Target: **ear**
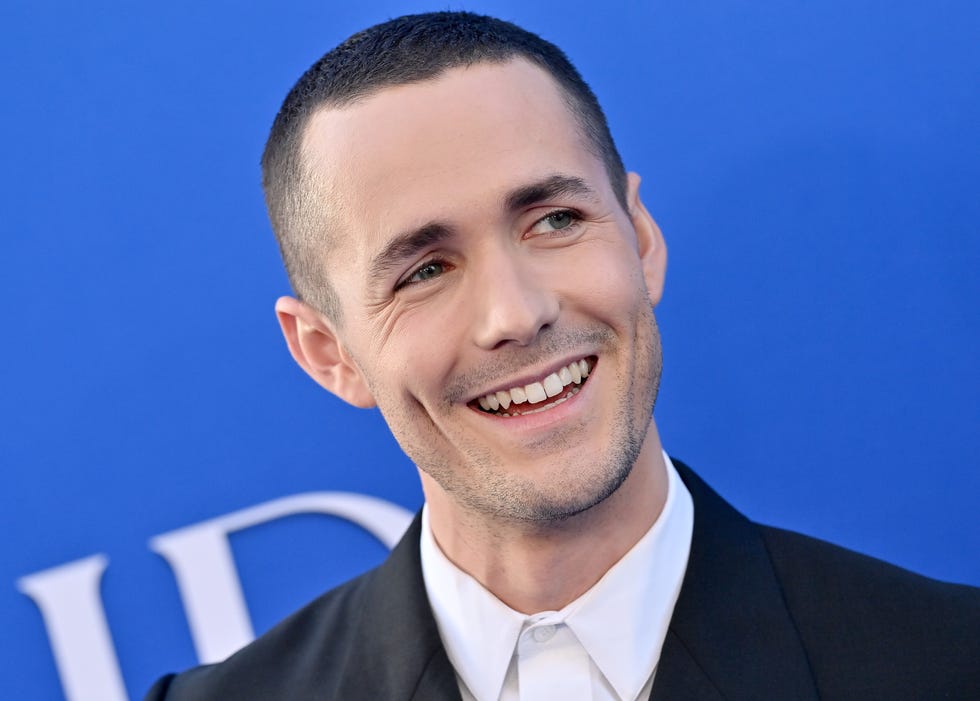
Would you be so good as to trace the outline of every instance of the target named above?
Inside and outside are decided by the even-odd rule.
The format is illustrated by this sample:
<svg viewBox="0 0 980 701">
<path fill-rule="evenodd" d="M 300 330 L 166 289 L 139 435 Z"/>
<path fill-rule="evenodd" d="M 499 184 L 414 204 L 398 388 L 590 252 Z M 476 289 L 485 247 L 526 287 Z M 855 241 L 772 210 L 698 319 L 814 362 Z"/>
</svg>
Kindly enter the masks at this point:
<svg viewBox="0 0 980 701">
<path fill-rule="evenodd" d="M 663 294 L 665 279 L 667 259 L 666 245 L 662 233 L 640 198 L 639 194 L 640 178 L 638 174 L 632 172 L 627 175 L 627 198 L 628 212 L 637 236 L 639 254 L 650 301 L 655 307 L 660 301 Z"/>
<path fill-rule="evenodd" d="M 280 297 L 275 306 L 277 316 L 288 347 L 294 359 L 318 384 L 345 401 L 357 407 L 368 408 L 377 406 L 361 371 L 338 337 L 334 324 L 310 306 L 292 297 Z"/>
</svg>

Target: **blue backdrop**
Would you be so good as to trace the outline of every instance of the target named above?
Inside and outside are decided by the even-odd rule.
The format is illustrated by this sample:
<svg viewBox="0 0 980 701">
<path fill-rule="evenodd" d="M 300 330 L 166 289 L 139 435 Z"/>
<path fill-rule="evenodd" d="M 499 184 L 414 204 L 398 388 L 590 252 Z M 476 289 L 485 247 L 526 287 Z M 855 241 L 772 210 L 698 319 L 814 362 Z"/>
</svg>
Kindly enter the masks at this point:
<svg viewBox="0 0 980 701">
<path fill-rule="evenodd" d="M 262 205 L 257 164 L 268 126 L 291 83 L 322 53 L 357 29 L 403 12 L 446 7 L 415 2 L 14 3 L 0 10 L 3 235 L 0 239 L 0 289 L 4 326 L 0 380 L 1 527 L 6 536 L 0 570 L 0 685 L 6 698 L 120 701 L 138 698 L 157 674 L 194 665 L 214 621 L 239 612 L 226 575 L 236 572 L 252 627 L 259 632 L 316 594 L 380 560 L 384 528 L 397 529 L 401 512 L 379 515 L 336 494 L 304 507 L 280 502 L 280 513 L 353 509 L 347 516 L 295 515 L 278 518 L 243 509 L 292 495 L 323 491 L 371 495 L 413 511 L 421 503 L 416 477 L 375 412 L 357 412 L 324 393 L 294 366 L 279 336 L 271 304 L 288 289 Z M 980 342 L 980 100 L 979 5 L 971 0 L 776 2 L 677 0 L 647 3 L 554 1 L 454 3 L 514 20 L 563 46 L 598 92 L 628 167 L 643 174 L 645 199 L 668 239 L 670 262 L 665 299 L 658 311 L 665 347 L 665 377 L 656 413 L 665 445 L 753 518 L 814 534 L 935 577 L 980 585 L 980 378 L 976 350 Z M 191 580 L 196 566 L 214 568 L 214 592 L 175 577 L 182 562 Z"/>
</svg>

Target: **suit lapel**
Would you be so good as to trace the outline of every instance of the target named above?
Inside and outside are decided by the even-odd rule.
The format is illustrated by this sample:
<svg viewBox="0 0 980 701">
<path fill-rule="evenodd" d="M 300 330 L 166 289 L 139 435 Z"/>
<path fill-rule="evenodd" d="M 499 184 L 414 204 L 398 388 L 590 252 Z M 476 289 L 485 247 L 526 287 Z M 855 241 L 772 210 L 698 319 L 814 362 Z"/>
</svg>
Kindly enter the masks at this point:
<svg viewBox="0 0 980 701">
<path fill-rule="evenodd" d="M 762 540 L 755 526 L 719 497 L 685 465 L 673 461 L 695 502 L 695 521 L 691 553 L 679 600 L 674 610 L 651 696 L 652 701 L 738 699 L 773 699 L 816 700 L 818 696 L 807 658 L 785 603 Z"/>
<path fill-rule="evenodd" d="M 695 502 L 695 522 L 691 553 L 680 596 L 674 611 L 654 681 L 651 701 L 720 701 L 724 699 L 790 699 L 808 701 L 818 699 L 810 667 L 757 528 L 718 496 L 685 465 L 673 461 Z M 374 572 L 365 592 L 363 624 L 353 637 L 346 677 L 339 686 L 338 698 L 353 701 L 395 700 L 414 701 L 461 701 L 455 674 L 444 649 L 424 589 L 419 553 L 420 517 L 416 519 L 383 565 Z"/>
<path fill-rule="evenodd" d="M 723 701 L 724 698 L 675 633 L 669 629 L 663 647 L 655 676 L 654 685 L 651 695 L 651 701 L 669 701 L 675 699 L 702 701 Z"/>
<path fill-rule="evenodd" d="M 346 673 L 336 697 L 352 701 L 461 701 L 455 673 L 444 650 L 425 590 L 421 572 L 419 549 L 421 521 L 418 514 L 404 536 L 383 564 L 373 572 L 364 595 L 362 625 L 353 637 Z"/>
<path fill-rule="evenodd" d="M 411 697 L 412 701 L 430 701 L 434 700 L 461 701 L 459 686 L 455 672 L 445 652 L 441 645 L 438 653 L 434 655 L 424 669 L 414 693 Z"/>
</svg>

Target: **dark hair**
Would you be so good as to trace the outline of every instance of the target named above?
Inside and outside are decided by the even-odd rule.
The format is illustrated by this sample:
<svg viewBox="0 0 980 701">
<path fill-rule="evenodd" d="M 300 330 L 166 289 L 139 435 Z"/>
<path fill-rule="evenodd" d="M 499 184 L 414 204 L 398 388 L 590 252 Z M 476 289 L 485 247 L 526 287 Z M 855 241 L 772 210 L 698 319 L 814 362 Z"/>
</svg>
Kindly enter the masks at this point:
<svg viewBox="0 0 980 701">
<path fill-rule="evenodd" d="M 311 115 L 324 106 L 342 107 L 385 88 L 433 79 L 450 69 L 480 63 L 501 63 L 520 57 L 544 69 L 556 82 L 596 156 L 602 159 L 616 197 L 625 210 L 626 177 L 624 167 L 596 97 L 563 52 L 553 44 L 517 26 L 495 18 L 464 12 L 436 12 L 399 17 L 359 32 L 329 52 L 304 73 L 286 97 L 274 121 L 262 158 L 263 184 L 268 211 L 292 287 L 297 295 L 331 318 L 340 322 L 340 300 L 323 271 L 327 227 L 321 198 L 314 195 L 312 180 L 302 159 L 301 148 L 305 129 Z"/>
</svg>

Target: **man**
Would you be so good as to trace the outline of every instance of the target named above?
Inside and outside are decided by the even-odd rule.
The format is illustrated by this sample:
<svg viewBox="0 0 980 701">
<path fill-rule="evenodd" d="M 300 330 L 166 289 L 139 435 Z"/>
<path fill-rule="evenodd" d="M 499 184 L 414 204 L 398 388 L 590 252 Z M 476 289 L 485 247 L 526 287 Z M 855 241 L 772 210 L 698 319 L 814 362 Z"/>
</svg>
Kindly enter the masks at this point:
<svg viewBox="0 0 980 701">
<path fill-rule="evenodd" d="M 557 48 L 511 24 L 463 13 L 438 13 L 395 19 L 352 37 L 311 68 L 289 94 L 274 124 L 263 160 L 264 185 L 271 218 L 297 297 L 279 299 L 276 309 L 291 354 L 314 380 L 355 407 L 378 406 L 402 447 L 418 466 L 427 505 L 382 567 L 327 594 L 221 664 L 162 679 L 146 698 L 185 701 L 201 699 L 871 699 L 980 698 L 980 596 L 974 589 L 941 584 L 805 537 L 749 523 L 662 449 L 652 415 L 661 369 L 660 340 L 652 310 L 662 294 L 667 253 L 661 233 L 640 199 L 638 175 L 626 174 L 594 95 Z"/>
</svg>

